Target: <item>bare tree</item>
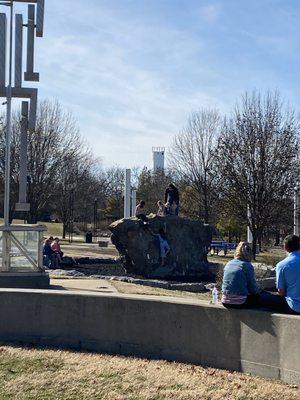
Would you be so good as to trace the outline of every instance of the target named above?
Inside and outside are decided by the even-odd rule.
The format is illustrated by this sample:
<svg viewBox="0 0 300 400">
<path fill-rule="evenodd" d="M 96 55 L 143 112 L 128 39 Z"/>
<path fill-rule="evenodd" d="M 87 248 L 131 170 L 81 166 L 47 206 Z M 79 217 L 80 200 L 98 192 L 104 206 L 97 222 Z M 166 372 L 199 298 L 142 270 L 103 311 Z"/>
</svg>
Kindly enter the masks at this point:
<svg viewBox="0 0 300 400">
<path fill-rule="evenodd" d="M 118 219 L 122 218 L 123 214 L 124 194 L 124 169 L 117 166 L 115 166 L 106 170 L 105 174 L 107 187 L 106 188 L 106 217 L 112 219 Z"/>
<path fill-rule="evenodd" d="M 145 166 L 140 173 L 138 179 L 137 201 L 144 200 L 146 204 L 146 211 L 149 213 L 157 213 L 157 204 L 158 200 L 164 201 L 165 192 L 166 186 L 173 181 L 168 171 L 161 170 L 159 169 L 155 172 L 151 171 Z"/>
<path fill-rule="evenodd" d="M 299 125 L 293 111 L 284 109 L 278 93 L 268 93 L 264 96 L 256 92 L 250 94 L 246 93 L 242 98 L 240 104 L 236 106 L 232 118 L 225 121 L 222 133 L 219 139 L 218 156 L 218 163 L 219 171 L 222 177 L 222 194 L 231 205 L 231 209 L 235 210 L 237 216 L 248 223 L 253 235 L 253 250 L 255 255 L 257 242 L 261 239 L 263 230 L 274 223 L 284 211 L 281 206 L 282 199 L 290 196 L 298 169 L 297 156 L 299 140 Z"/>
<path fill-rule="evenodd" d="M 36 222 L 42 210 L 46 208 L 49 209 L 50 204 L 54 205 L 51 209 L 60 208 L 59 204 L 61 197 L 59 194 L 58 187 L 62 188 L 62 182 L 68 180 L 74 180 L 76 173 L 83 165 L 87 166 L 92 158 L 91 152 L 87 149 L 82 140 L 75 120 L 73 116 L 63 110 L 59 103 L 46 100 L 40 103 L 38 110 L 36 130 L 28 132 L 28 174 L 30 178 L 28 190 L 28 198 L 31 208 L 28 217 L 28 221 L 32 223 Z M 17 200 L 18 191 L 19 169 L 20 114 L 15 114 L 13 120 L 13 129 L 11 151 L 11 206 L 13 211 L 14 205 Z M 4 163 L 5 143 L 5 127 L 2 123 L 0 126 L 0 181 L 3 181 L 5 165 Z M 60 193 L 64 193 L 63 189 Z"/>
<path fill-rule="evenodd" d="M 205 222 L 210 222 L 215 196 L 216 181 L 217 177 L 215 170 L 216 147 L 220 129 L 220 117 L 217 110 L 203 109 L 198 112 L 192 113 L 188 120 L 187 124 L 182 131 L 175 138 L 171 150 L 170 161 L 171 167 L 175 172 L 178 178 L 189 188 L 187 196 L 191 201 L 189 207 L 194 206 L 191 211 L 197 218 L 204 219 Z"/>
</svg>

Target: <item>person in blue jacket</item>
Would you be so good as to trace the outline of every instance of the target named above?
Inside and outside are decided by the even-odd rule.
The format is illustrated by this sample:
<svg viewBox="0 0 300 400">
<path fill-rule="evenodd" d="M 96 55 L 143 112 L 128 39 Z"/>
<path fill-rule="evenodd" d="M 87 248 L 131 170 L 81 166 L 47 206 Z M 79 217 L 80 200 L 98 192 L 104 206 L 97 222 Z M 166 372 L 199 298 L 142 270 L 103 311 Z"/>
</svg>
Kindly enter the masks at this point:
<svg viewBox="0 0 300 400">
<path fill-rule="evenodd" d="M 235 252 L 234 259 L 227 263 L 224 269 L 222 288 L 222 304 L 227 308 L 247 308 L 259 306 L 259 289 L 256 282 L 254 269 L 251 263 L 252 256 L 252 252 L 250 244 L 246 242 L 240 242 L 237 247 Z"/>
</svg>

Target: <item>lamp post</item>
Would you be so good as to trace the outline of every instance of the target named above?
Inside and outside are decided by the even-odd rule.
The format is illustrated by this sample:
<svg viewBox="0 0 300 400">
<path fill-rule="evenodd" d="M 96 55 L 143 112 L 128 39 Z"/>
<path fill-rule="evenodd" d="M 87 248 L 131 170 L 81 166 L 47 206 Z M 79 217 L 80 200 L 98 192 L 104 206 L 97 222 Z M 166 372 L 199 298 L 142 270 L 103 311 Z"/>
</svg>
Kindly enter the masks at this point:
<svg viewBox="0 0 300 400">
<path fill-rule="evenodd" d="M 300 213 L 300 186 L 298 182 L 297 184 L 294 188 L 294 233 L 295 235 L 299 235 L 300 231 L 299 227 Z"/>
<path fill-rule="evenodd" d="M 98 206 L 98 202 L 96 198 L 94 201 L 94 219 L 93 223 L 94 233 L 94 237 L 97 237 L 97 218 Z"/>
</svg>

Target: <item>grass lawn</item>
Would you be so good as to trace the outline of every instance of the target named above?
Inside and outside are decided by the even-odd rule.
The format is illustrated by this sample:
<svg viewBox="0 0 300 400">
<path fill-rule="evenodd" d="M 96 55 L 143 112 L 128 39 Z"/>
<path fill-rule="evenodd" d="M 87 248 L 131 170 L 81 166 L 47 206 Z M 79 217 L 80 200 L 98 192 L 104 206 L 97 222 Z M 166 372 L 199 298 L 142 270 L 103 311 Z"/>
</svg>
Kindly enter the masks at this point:
<svg viewBox="0 0 300 400">
<path fill-rule="evenodd" d="M 98 354 L 52 350 L 32 349 L 4 346 L 0 346 L 0 400 L 36 400 L 92 400 L 96 399 L 107 400 L 161 400 L 165 399 L 190 400 L 300 400 L 300 390 L 295 386 L 239 373 L 165 361 L 151 361 L 140 359 Z"/>
</svg>

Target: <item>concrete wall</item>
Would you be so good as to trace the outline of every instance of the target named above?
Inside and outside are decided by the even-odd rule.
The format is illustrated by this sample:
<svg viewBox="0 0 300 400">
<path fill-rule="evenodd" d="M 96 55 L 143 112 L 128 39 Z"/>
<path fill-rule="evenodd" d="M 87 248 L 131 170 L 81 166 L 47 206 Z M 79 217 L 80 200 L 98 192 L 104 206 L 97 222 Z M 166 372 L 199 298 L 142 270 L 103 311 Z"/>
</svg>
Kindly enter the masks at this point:
<svg viewBox="0 0 300 400">
<path fill-rule="evenodd" d="M 105 295 L 89 295 L 62 291 L 2 289 L 0 293 L 0 341 L 28 343 L 90 350 L 104 352 L 180 361 L 247 372 L 267 377 L 281 379 L 287 382 L 300 384 L 300 317 L 275 314 L 259 311 L 226 310 L 221 306 L 212 306 L 193 300 L 175 300 L 171 298 L 150 298 L 145 296 Z"/>
</svg>

